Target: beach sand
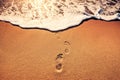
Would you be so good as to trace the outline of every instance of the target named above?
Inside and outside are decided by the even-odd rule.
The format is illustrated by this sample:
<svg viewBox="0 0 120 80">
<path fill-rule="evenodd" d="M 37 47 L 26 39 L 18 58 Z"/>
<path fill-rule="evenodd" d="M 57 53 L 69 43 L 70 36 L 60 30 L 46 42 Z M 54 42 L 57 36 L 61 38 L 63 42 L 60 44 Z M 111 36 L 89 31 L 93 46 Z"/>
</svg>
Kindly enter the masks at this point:
<svg viewBox="0 0 120 80">
<path fill-rule="evenodd" d="M 120 21 L 107 22 L 98 20 L 89 20 L 77 27 L 71 28 L 67 30 L 59 32 L 51 32 L 46 30 L 36 29 L 22 29 L 16 26 L 11 25 L 10 23 L 0 22 L 0 80 L 120 80 Z M 60 73 L 56 72 L 56 57 L 59 53 L 63 53 L 64 55 L 62 65 L 63 63 L 63 71 Z"/>
</svg>

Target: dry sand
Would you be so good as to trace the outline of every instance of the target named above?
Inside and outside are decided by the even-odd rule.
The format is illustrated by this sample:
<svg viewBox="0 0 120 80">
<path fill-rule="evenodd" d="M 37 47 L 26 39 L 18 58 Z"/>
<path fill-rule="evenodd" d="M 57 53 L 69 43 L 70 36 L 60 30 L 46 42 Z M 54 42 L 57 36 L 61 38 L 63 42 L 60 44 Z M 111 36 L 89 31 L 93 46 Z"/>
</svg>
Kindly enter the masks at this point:
<svg viewBox="0 0 120 80">
<path fill-rule="evenodd" d="M 92 20 L 90 20 L 83 23 L 83 24 L 78 27 L 72 28 L 71 29 L 56 33 L 51 32 L 43 30 L 33 29 L 22 29 L 18 27 L 12 26 L 11 24 L 3 22 L 0 22 L 0 80 L 120 80 L 120 21 L 119 21 L 108 22 L 96 20 L 98 21 Z M 55 61 L 56 56 L 60 53 L 64 53 L 66 48 L 67 49 L 68 54 L 64 56 L 63 64 L 64 64 L 63 68 L 63 72 L 59 73 L 56 72 L 55 69 L 56 62 Z"/>
</svg>

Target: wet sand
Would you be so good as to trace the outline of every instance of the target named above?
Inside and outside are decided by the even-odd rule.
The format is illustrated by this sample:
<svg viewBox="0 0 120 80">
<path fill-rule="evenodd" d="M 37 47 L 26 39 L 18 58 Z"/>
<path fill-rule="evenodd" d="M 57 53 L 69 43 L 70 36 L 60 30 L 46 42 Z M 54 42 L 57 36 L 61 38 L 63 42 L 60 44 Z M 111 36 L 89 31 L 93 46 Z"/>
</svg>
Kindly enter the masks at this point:
<svg viewBox="0 0 120 80">
<path fill-rule="evenodd" d="M 0 80 L 120 80 L 120 21 L 107 22 L 98 20 L 97 21 L 93 20 L 90 20 L 85 22 L 81 25 L 79 27 L 75 27 L 64 31 L 55 33 L 43 30 L 33 29 L 22 29 L 20 28 L 4 22 L 0 22 Z M 65 53 L 65 54 L 63 58 L 63 70 L 60 74 L 55 71 L 56 62 L 55 57 L 60 53 Z"/>
</svg>

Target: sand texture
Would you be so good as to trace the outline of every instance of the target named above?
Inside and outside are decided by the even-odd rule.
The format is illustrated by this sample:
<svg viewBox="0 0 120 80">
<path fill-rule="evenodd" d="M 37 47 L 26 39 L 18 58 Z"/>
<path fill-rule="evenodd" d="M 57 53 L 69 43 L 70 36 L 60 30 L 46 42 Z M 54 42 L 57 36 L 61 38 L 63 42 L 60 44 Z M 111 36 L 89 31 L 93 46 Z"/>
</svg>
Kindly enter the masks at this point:
<svg viewBox="0 0 120 80">
<path fill-rule="evenodd" d="M 118 21 L 108 22 L 96 20 L 89 20 L 82 24 L 81 26 L 73 28 L 60 32 L 50 32 L 45 30 L 35 29 L 22 29 L 16 26 L 14 26 L 8 23 L 2 22 L 0 22 L 0 80 L 120 80 L 120 22 Z M 56 71 L 56 68 L 61 70 L 62 67 L 62 71 Z"/>
</svg>

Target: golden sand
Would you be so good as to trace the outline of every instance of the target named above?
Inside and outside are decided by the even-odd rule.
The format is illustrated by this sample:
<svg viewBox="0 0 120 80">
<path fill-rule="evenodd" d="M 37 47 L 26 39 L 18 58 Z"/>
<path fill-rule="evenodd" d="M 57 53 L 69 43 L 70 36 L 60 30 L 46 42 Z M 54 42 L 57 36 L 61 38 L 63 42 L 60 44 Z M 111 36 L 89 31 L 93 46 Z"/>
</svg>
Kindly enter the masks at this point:
<svg viewBox="0 0 120 80">
<path fill-rule="evenodd" d="M 64 31 L 58 32 L 50 32 L 45 30 L 35 29 L 22 29 L 20 28 L 4 22 L 0 22 L 0 80 L 120 80 L 120 27 L 120 21 L 107 22 L 103 21 L 96 20 L 90 20 L 85 22 L 81 25 L 79 27 L 75 27 Z M 63 69 L 61 73 L 58 73 L 54 70 L 56 70 L 56 56 L 61 53 L 64 54 L 62 62 L 63 66 L 62 65 Z"/>
</svg>

